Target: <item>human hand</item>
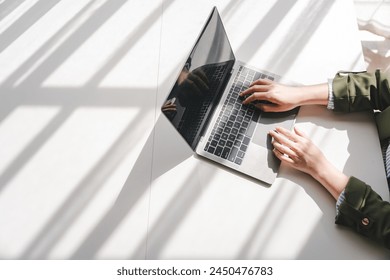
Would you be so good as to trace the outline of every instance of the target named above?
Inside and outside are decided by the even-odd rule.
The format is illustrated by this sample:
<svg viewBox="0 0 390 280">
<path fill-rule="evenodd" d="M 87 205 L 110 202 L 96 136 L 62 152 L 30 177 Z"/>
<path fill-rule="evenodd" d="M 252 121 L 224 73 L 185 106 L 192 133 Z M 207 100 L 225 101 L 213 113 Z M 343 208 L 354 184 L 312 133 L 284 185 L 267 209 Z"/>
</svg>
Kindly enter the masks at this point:
<svg viewBox="0 0 390 280">
<path fill-rule="evenodd" d="M 283 85 L 269 80 L 264 79 L 260 79 L 252 83 L 249 88 L 241 93 L 240 96 L 246 98 L 243 102 L 243 104 L 247 104 L 258 101 L 260 102 L 254 105 L 263 111 L 268 112 L 277 112 L 288 111 L 300 105 L 300 101 L 302 96 L 301 92 L 298 87 L 288 86 Z"/>
<path fill-rule="evenodd" d="M 279 127 L 274 131 L 270 131 L 269 133 L 273 138 L 272 143 L 274 147 L 273 151 L 276 157 L 291 167 L 306 173 L 310 175 L 326 188 L 329 193 L 337 200 L 340 194 L 347 184 L 349 177 L 339 170 L 327 160 L 320 150 L 302 131 L 295 127 L 293 132 L 283 128 Z"/>
<path fill-rule="evenodd" d="M 174 97 L 173 99 L 167 100 L 165 104 L 162 107 L 162 111 L 170 120 L 173 119 L 176 114 L 177 110 L 177 105 L 175 103 L 176 99 Z"/>
<path fill-rule="evenodd" d="M 269 133 L 271 137 L 273 137 L 272 143 L 274 147 L 273 151 L 276 157 L 278 157 L 281 161 L 294 168 L 310 175 L 314 177 L 318 174 L 320 170 L 326 166 L 327 160 L 318 147 L 300 130 L 296 127 L 294 127 L 294 131 L 290 131 L 281 127 L 277 127 L 275 131 L 270 131 Z"/>
</svg>

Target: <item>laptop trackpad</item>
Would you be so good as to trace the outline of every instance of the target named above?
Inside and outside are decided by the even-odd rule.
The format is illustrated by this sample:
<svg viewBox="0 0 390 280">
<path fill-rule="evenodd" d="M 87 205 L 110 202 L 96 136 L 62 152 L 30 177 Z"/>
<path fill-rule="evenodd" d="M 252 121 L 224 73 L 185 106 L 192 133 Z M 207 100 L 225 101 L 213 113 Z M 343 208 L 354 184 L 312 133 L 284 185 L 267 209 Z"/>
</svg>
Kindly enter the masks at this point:
<svg viewBox="0 0 390 280">
<path fill-rule="evenodd" d="M 285 112 L 279 113 L 267 113 L 263 112 L 259 120 L 252 139 L 253 143 L 261 146 L 271 150 L 273 149 L 271 142 L 271 138 L 268 134 L 269 131 L 273 130 L 277 127 L 283 127 L 290 130 L 294 123 L 295 117 L 297 113 L 297 109 L 292 111 Z"/>
</svg>

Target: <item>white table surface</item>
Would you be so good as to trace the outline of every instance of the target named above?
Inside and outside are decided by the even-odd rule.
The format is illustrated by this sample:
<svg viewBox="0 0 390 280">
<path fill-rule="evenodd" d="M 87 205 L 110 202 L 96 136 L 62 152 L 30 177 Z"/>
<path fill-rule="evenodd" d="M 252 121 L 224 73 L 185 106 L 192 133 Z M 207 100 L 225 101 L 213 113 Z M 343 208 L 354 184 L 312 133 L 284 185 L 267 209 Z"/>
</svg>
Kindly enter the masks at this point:
<svg viewBox="0 0 390 280">
<path fill-rule="evenodd" d="M 117 0 L 29 1 L 0 1 L 0 166 L 0 259 L 308 259 L 389 259 L 389 251 L 334 223 L 335 202 L 321 186 L 308 176 L 282 165 L 277 179 L 271 187 L 196 157 L 159 111 L 161 105 L 212 7 L 218 7 L 237 58 L 259 68 L 265 69 L 302 84 L 325 82 L 339 70 L 360 70 L 365 68 L 352 1 L 317 1 L 313 0 L 255 1 Z M 347 174 L 354 175 L 369 183 L 385 199 L 389 198 L 375 125 L 370 114 L 335 114 L 319 106 L 301 108 L 296 124 L 309 135 L 331 161 Z"/>
</svg>

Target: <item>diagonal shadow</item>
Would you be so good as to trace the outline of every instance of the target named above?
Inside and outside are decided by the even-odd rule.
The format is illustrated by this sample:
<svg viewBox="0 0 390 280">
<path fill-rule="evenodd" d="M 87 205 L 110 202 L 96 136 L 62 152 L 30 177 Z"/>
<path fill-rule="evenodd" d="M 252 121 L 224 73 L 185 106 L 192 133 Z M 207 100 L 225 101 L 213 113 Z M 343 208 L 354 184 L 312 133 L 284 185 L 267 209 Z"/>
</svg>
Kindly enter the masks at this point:
<svg viewBox="0 0 390 280">
<path fill-rule="evenodd" d="M 200 187 L 198 178 L 191 175 L 197 170 L 194 170 L 187 178 L 185 182 L 182 185 L 179 191 L 174 195 L 167 204 L 167 207 L 161 211 L 156 219 L 157 222 L 150 228 L 148 228 L 148 234 L 145 238 L 147 254 L 146 259 L 156 259 L 165 247 L 176 230 L 185 219 L 192 208 L 200 198 L 205 189 L 204 187 Z M 215 174 L 212 169 L 209 169 L 201 175 L 211 180 Z M 144 248 L 140 245 L 129 258 L 133 259 L 141 253 Z M 152 194 L 150 199 L 153 199 Z"/>
<path fill-rule="evenodd" d="M 35 137 L 18 155 L 7 167 L 0 176 L 0 193 L 16 175 L 29 161 L 35 154 L 46 142 L 62 125 L 75 110 L 83 106 L 92 107 L 125 107 L 134 106 L 142 101 L 145 94 L 151 94 L 153 90 L 131 89 L 125 89 L 121 90 L 115 89 L 93 89 L 89 90 L 88 94 L 83 94 L 85 89 L 80 90 L 70 89 L 46 89 L 44 91 L 29 97 L 22 101 L 23 105 L 38 106 L 57 106 L 61 105 L 62 109 L 46 126 L 43 130 L 38 133 Z M 0 110 L 0 118 L 10 112 L 11 110 L 19 104 L 13 103 Z M 7 95 L 13 96 L 20 90 L 24 91 L 24 89 L 12 90 Z M 136 92 L 136 95 L 130 93 L 133 91 Z"/>
<path fill-rule="evenodd" d="M 24 94 L 31 91 L 31 84 L 38 84 L 58 66 L 113 14 L 125 1 L 118 1 L 113 5 L 104 5 L 89 18 L 86 23 L 82 26 L 62 44 L 58 50 L 51 54 L 48 60 L 43 63 L 25 83 L 16 88 L 8 88 L 10 94 L 19 92 L 20 96 L 13 96 L 10 101 L 11 105 L 1 112 L 4 116 L 19 105 L 32 104 L 40 105 L 49 104 L 61 105 L 65 108 L 49 124 L 22 152 L 14 162 L 8 167 L 2 180 L 5 184 L 12 178 L 25 162 L 34 155 L 34 150 L 38 150 L 52 134 L 56 131 L 72 112 L 76 108 L 85 103 L 86 106 L 128 106 L 130 100 L 130 104 L 134 106 L 134 98 L 126 98 L 124 94 L 119 97 L 112 98 L 112 91 L 118 93 L 118 90 L 90 88 L 86 87 L 79 89 L 51 89 L 38 87 L 40 96 Z M 104 182 L 104 178 L 100 176 L 94 177 L 104 169 L 111 170 L 120 162 L 113 163 L 107 168 L 103 161 L 98 163 L 91 173 L 87 175 L 80 186 L 76 187 L 76 191 L 65 203 L 42 230 L 23 255 L 24 259 L 36 255 L 43 257 L 47 255 L 51 249 L 64 233 L 67 226 L 71 224 L 73 220 L 85 205 L 84 197 L 99 188 Z M 18 77 L 25 67 L 32 65 L 44 55 L 48 46 L 41 49 L 21 68 L 13 75 L 11 80 Z M 125 54 L 125 48 L 130 46 L 144 34 L 149 28 L 145 26 L 141 26 L 136 38 L 132 37 L 132 43 L 121 48 Z M 116 61 L 109 61 L 107 71 L 120 60 L 120 55 L 115 55 Z M 132 140 L 123 135 L 112 147 L 120 147 L 123 139 Z M 49 43 L 53 46 L 62 34 L 56 34 Z M 143 156 L 147 155 L 150 147 L 143 149 Z M 90 93 L 85 96 L 77 96 L 77 101 L 73 98 L 81 93 Z M 66 32 L 72 21 L 60 31 Z M 128 89 L 121 89 L 119 93 L 128 93 Z M 114 154 L 119 148 L 110 150 Z M 73 20 L 82 14 L 84 8 Z M 94 97 L 95 92 L 103 94 Z M 157 20 L 156 16 L 147 18 Z M 150 161 L 146 160 L 145 163 L 151 165 Z M 101 77 L 104 71 L 99 71 Z M 143 162 L 143 158 L 136 162 Z M 143 91 L 137 90 L 137 94 Z M 129 127 L 128 132 L 133 130 Z M 109 152 L 104 159 L 109 156 Z M 102 175 L 108 173 L 102 172 Z"/>
<path fill-rule="evenodd" d="M 0 35 L 0 53 L 6 49 L 13 42 L 42 17 L 47 13 L 56 5 L 61 1 L 59 0 L 50 0 L 46 1 L 39 1 L 32 7 L 21 17 L 19 19 Z"/>
<path fill-rule="evenodd" d="M 271 65 L 274 69 L 283 69 L 277 74 L 281 75 L 285 74 L 290 67 L 291 67 L 298 56 L 318 28 L 321 23 L 324 19 L 334 3 L 335 0 L 327 1 L 323 1 L 311 0 L 307 7 L 302 12 L 295 22 L 289 29 L 293 32 L 288 32 L 288 36 L 285 37 L 283 41 L 276 50 L 274 55 L 270 61 Z"/>
<path fill-rule="evenodd" d="M 251 257 L 248 254 L 252 249 L 257 236 L 260 229 L 263 224 L 267 224 L 272 223 L 276 224 L 279 221 L 275 220 L 269 221 L 269 217 L 271 216 L 265 215 L 262 212 L 259 218 L 258 216 L 257 222 L 248 236 L 247 240 L 246 241 L 235 259 L 247 259 Z M 276 200 L 277 195 L 281 190 L 281 186 L 279 186 L 279 188 L 275 194 L 270 198 L 265 208 L 267 212 L 272 212 L 275 207 L 276 207 L 277 203 L 275 203 L 275 198 Z M 272 232 L 268 232 L 267 234 L 267 238 L 264 238 L 264 240 L 270 240 L 268 239 L 272 237 Z M 257 248 L 257 251 L 260 253 L 262 250 L 261 246 L 260 248 Z M 263 243 L 262 246 L 264 247 L 266 244 Z"/>
<path fill-rule="evenodd" d="M 158 7 L 147 16 L 135 31 L 128 35 L 126 41 L 116 50 L 114 54 L 106 64 L 99 69 L 87 83 L 87 85 L 98 85 L 103 79 L 106 75 L 106 73 L 109 73 L 132 48 L 145 33 L 150 29 L 154 22 L 155 22 L 160 18 L 162 14 L 164 9 L 168 8 L 175 0 L 166 0 L 162 3 L 163 7 Z"/>
<path fill-rule="evenodd" d="M 89 259 L 94 258 L 95 255 L 101 247 L 109 238 L 115 230 L 121 223 L 126 216 L 131 210 L 141 197 L 145 193 L 150 191 L 151 178 L 147 175 L 152 173 L 152 162 L 153 162 L 151 150 L 153 151 L 154 139 L 154 132 L 157 126 L 160 126 L 163 121 L 164 116 L 160 116 L 155 125 L 146 142 L 119 195 L 115 203 L 89 235 L 71 257 L 71 259 Z M 168 158 L 168 163 L 161 169 L 160 169 L 158 174 L 153 174 L 157 177 L 166 172 L 173 166 L 177 165 L 181 162 L 188 158 L 189 154 L 182 154 L 180 157 Z M 132 255 L 134 259 L 145 259 L 146 248 L 138 250 L 136 255 Z M 145 223 L 145 233 L 147 230 L 147 223 Z M 143 246 L 141 243 L 140 245 L 141 249 Z"/>
<path fill-rule="evenodd" d="M 47 140 L 69 117 L 73 110 L 68 108 L 63 108 L 45 127 L 23 150 L 7 167 L 2 173 L 0 177 L 0 193 L 21 169 L 25 165 L 29 162 L 29 161 L 39 149 Z"/>
<path fill-rule="evenodd" d="M 107 20 L 127 2 L 126 0 L 119 0 L 117 1 L 107 1 L 97 9 L 93 13 L 71 36 L 58 48 L 28 77 L 23 81 L 22 85 L 34 86 L 38 86 L 54 71 L 77 49 L 101 27 Z"/>
<path fill-rule="evenodd" d="M 237 50 L 237 55 L 241 57 L 246 61 L 249 61 L 250 59 L 261 45 L 272 33 L 276 27 L 280 24 L 282 18 L 287 15 L 287 14 L 295 4 L 296 4 L 297 0 L 290 0 L 286 1 L 278 0 L 273 6 L 255 27 L 251 33 L 247 37 L 241 45 Z"/>
<path fill-rule="evenodd" d="M 37 236 L 26 249 L 21 257 L 23 259 L 45 259 L 49 253 L 77 218 L 85 207 L 97 194 L 109 176 L 124 159 L 134 144 L 135 140 L 133 136 L 133 131 L 141 130 L 143 124 L 138 119 L 143 117 L 153 109 L 151 107 L 147 110 L 140 111 L 127 126 L 122 133 L 102 157 L 96 165 L 75 188 L 73 192 L 52 216 L 52 217 L 41 230 Z"/>
<path fill-rule="evenodd" d="M 3 1 L 1 4 L 0 2 L 0 21 L 1 21 L 15 10 L 24 2 L 26 1 L 24 0 L 11 0 L 7 1 Z"/>
<path fill-rule="evenodd" d="M 93 5 L 94 1 L 91 1 L 79 11 L 60 29 L 50 38 L 33 54 L 6 79 L 3 84 L 6 87 L 12 87 L 15 82 L 20 78 L 40 60 L 49 50 L 55 46 L 58 41 L 60 41 L 61 37 L 65 35 L 74 25 L 77 21 L 83 18 Z"/>
<path fill-rule="evenodd" d="M 225 19 L 229 18 L 234 11 L 236 7 L 240 5 L 240 2 L 238 1 L 231 0 L 223 9 L 221 13 L 222 17 L 223 18 Z"/>
</svg>

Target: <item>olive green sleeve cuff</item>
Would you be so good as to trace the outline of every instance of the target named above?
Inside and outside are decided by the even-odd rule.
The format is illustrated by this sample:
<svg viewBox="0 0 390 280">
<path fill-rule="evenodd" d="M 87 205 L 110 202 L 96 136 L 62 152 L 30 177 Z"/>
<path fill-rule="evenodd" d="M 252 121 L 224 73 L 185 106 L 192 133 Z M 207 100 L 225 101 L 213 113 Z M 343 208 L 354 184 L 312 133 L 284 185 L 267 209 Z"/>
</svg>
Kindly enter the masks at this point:
<svg viewBox="0 0 390 280">
<path fill-rule="evenodd" d="M 353 226 L 360 226 L 361 222 L 364 217 L 363 213 L 360 210 L 364 207 L 368 191 L 368 186 L 363 182 L 359 180 L 354 177 L 350 177 L 350 178 L 344 191 L 345 200 L 339 205 L 339 213 L 336 217 L 336 223 L 341 224 L 352 227 Z"/>
<path fill-rule="evenodd" d="M 370 102 L 370 85 L 375 82 L 375 77 L 373 78 L 371 74 L 365 73 L 354 73 L 340 72 L 335 75 L 333 82 L 334 104 L 334 111 L 343 112 L 350 112 L 359 111 L 372 110 L 373 106 Z"/>
<path fill-rule="evenodd" d="M 371 187 L 358 179 L 354 177 L 351 177 L 348 182 L 344 192 L 345 198 L 338 208 L 338 213 L 335 220 L 336 224 L 344 225 L 351 228 L 357 232 L 389 248 L 390 248 L 390 204 L 382 199 Z"/>
</svg>

